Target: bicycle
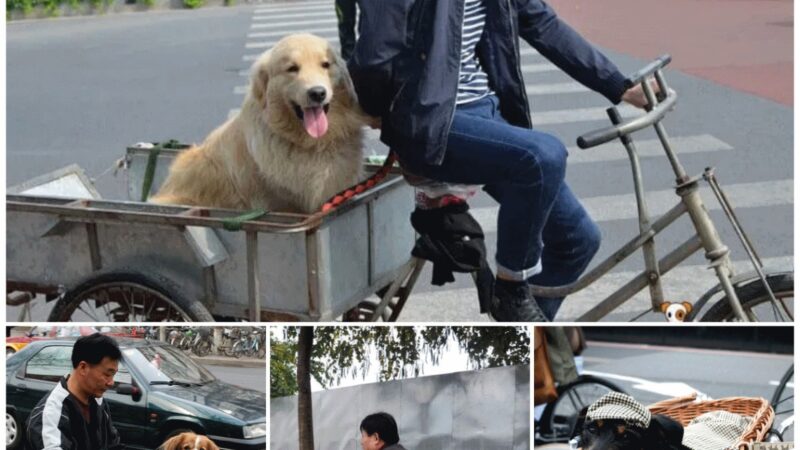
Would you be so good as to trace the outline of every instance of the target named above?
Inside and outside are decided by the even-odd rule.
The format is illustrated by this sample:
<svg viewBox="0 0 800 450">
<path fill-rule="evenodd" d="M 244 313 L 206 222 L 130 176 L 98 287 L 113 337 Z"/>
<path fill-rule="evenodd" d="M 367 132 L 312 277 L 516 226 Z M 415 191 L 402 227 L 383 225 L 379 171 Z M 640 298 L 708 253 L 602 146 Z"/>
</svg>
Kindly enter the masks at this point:
<svg viewBox="0 0 800 450">
<path fill-rule="evenodd" d="M 191 349 L 193 353 L 200 357 L 208 355 L 213 347 L 214 346 L 212 334 L 212 330 L 202 326 L 198 331 L 191 346 Z"/>
<path fill-rule="evenodd" d="M 592 375 L 579 375 L 575 380 L 557 388 L 558 398 L 546 405 L 540 420 L 535 425 L 535 444 L 562 443 L 568 442 L 575 432 L 575 428 L 581 411 L 588 407 L 607 393 L 612 392 L 625 392 L 613 383 Z"/>
<path fill-rule="evenodd" d="M 636 320 L 651 311 L 664 313 L 668 320 L 733 321 L 761 321 L 759 315 L 770 314 L 775 321 L 793 321 L 793 271 L 770 271 L 765 269 L 749 238 L 742 228 L 731 204 L 719 184 L 713 168 L 706 168 L 702 175 L 691 177 L 685 171 L 671 145 L 665 129 L 661 121 L 677 102 L 677 93 L 669 88 L 661 70 L 671 61 L 670 55 L 663 55 L 625 80 L 625 88 L 641 85 L 648 101 L 644 115 L 624 121 L 616 106 L 606 109 L 612 125 L 583 135 L 578 138 L 578 147 L 588 149 L 619 138 L 628 153 L 631 166 L 638 212 L 640 233 L 573 283 L 564 286 L 550 287 L 531 285 L 532 294 L 538 298 L 564 297 L 586 288 L 608 273 L 623 260 L 642 248 L 645 270 L 575 320 L 579 322 L 598 321 L 610 313 L 645 288 L 649 288 L 652 307 L 631 321 Z M 655 130 L 676 178 L 675 192 L 680 198 L 680 202 L 667 212 L 654 220 L 650 217 L 645 199 L 642 174 L 637 151 L 631 134 L 652 126 Z M 662 276 L 701 249 L 705 250 L 705 256 L 714 271 L 719 283 L 688 306 L 666 301 L 661 283 Z M 729 220 L 753 267 L 753 271 L 736 276 L 729 256 L 730 250 L 722 241 L 700 195 L 698 185 L 701 180 L 707 182 Z M 690 218 L 696 234 L 659 259 L 656 256 L 654 237 L 685 214 Z M 714 298 L 718 298 L 700 318 L 700 313 Z M 660 91 L 657 95 L 651 81 L 653 77 Z"/>
<path fill-rule="evenodd" d="M 783 442 L 786 436 L 786 432 L 790 430 L 793 432 L 794 418 L 794 394 L 793 396 L 794 365 L 792 364 L 783 375 L 771 399 L 770 403 L 774 411 L 775 417 L 772 428 L 768 437 L 769 442 Z"/>
</svg>

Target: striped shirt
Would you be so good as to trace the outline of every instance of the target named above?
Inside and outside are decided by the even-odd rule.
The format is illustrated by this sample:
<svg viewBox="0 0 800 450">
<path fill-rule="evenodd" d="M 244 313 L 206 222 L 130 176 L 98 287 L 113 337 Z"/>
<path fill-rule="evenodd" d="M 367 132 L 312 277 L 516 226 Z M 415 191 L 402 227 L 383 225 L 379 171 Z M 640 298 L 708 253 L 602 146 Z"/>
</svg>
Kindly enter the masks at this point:
<svg viewBox="0 0 800 450">
<path fill-rule="evenodd" d="M 476 47 L 484 30 L 486 15 L 486 8 L 483 0 L 464 0 L 465 4 L 464 11 L 464 19 L 462 27 L 462 37 L 460 71 L 456 103 L 458 105 L 476 101 L 493 93 L 489 87 L 487 75 L 481 66 L 476 53 Z"/>
</svg>

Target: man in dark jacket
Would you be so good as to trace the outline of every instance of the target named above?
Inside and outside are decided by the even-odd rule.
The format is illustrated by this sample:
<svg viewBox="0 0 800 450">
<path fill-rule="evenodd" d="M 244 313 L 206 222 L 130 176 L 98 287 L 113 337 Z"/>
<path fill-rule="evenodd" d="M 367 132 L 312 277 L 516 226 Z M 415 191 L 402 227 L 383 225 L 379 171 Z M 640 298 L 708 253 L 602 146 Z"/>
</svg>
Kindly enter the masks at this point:
<svg viewBox="0 0 800 450">
<path fill-rule="evenodd" d="M 563 299 L 533 299 L 527 283 L 554 287 L 572 282 L 580 276 L 599 247 L 600 232 L 564 181 L 567 151 L 555 136 L 533 130 L 526 90 L 520 68 L 519 37 L 525 40 L 546 58 L 581 83 L 598 92 L 615 104 L 623 100 L 642 108 L 647 102 L 640 87 L 625 91 L 624 78 L 615 65 L 557 17 L 554 11 L 541 0 L 469 0 L 447 1 L 413 0 L 372 0 L 361 5 L 360 34 L 349 67 L 362 108 L 368 114 L 381 119 L 381 140 L 397 153 L 405 172 L 437 182 L 482 186 L 499 204 L 495 294 L 489 313 L 498 321 L 551 321 Z"/>
<path fill-rule="evenodd" d="M 361 445 L 363 450 L 405 450 L 405 448 L 399 444 L 399 437 L 398 428 L 395 419 L 390 414 L 383 412 L 369 415 L 363 419 L 360 425 L 361 437 Z"/>
<path fill-rule="evenodd" d="M 33 410 L 27 422 L 27 448 L 34 450 L 96 450 L 121 449 L 119 434 L 112 424 L 108 403 L 103 401 L 102 397 L 105 391 L 113 386 L 121 353 L 115 341 L 110 337 L 96 333 L 78 339 L 74 345 L 72 355 L 73 370 L 58 383 L 52 391 L 41 400 Z"/>
</svg>

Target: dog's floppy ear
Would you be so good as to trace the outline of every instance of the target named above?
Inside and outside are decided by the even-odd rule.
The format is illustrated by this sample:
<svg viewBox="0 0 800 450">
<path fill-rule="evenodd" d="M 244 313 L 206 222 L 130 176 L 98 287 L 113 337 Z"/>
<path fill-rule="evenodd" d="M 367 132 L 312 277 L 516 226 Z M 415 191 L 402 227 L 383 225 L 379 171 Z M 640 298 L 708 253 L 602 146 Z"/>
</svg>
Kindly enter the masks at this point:
<svg viewBox="0 0 800 450">
<path fill-rule="evenodd" d="M 220 448 L 214 442 L 209 439 L 208 440 L 209 445 L 208 449 L 211 450 L 220 450 Z"/>
<path fill-rule="evenodd" d="M 662 442 L 666 444 L 664 448 L 681 448 L 684 430 L 681 424 L 668 416 L 659 414 L 651 417 L 650 425 L 647 430 L 648 438 L 648 442 Z"/>
<path fill-rule="evenodd" d="M 268 62 L 271 56 L 271 50 L 261 55 L 254 63 L 251 70 L 251 91 L 256 100 L 260 102 L 264 101 L 266 97 L 266 92 L 269 79 L 268 66 Z"/>
<path fill-rule="evenodd" d="M 182 434 L 179 434 L 172 437 L 163 443 L 157 450 L 179 450 L 182 439 Z"/>
</svg>

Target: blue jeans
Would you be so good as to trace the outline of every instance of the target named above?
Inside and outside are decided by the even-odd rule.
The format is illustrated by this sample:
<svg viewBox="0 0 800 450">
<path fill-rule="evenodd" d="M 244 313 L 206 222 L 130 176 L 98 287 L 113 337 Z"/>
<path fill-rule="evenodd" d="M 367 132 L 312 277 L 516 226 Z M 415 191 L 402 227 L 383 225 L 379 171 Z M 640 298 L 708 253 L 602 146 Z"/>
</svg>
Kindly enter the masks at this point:
<svg viewBox="0 0 800 450">
<path fill-rule="evenodd" d="M 559 139 L 549 134 L 511 125 L 501 117 L 498 100 L 494 95 L 457 107 L 449 135 L 444 161 L 440 166 L 413 167 L 413 173 L 435 180 L 451 183 L 484 185 L 484 189 L 499 203 L 496 262 L 499 275 L 544 286 L 558 286 L 574 282 L 586 268 L 600 246 L 600 231 L 565 183 L 567 151 Z M 541 308 L 552 321 L 563 298 L 537 300 Z"/>
</svg>

